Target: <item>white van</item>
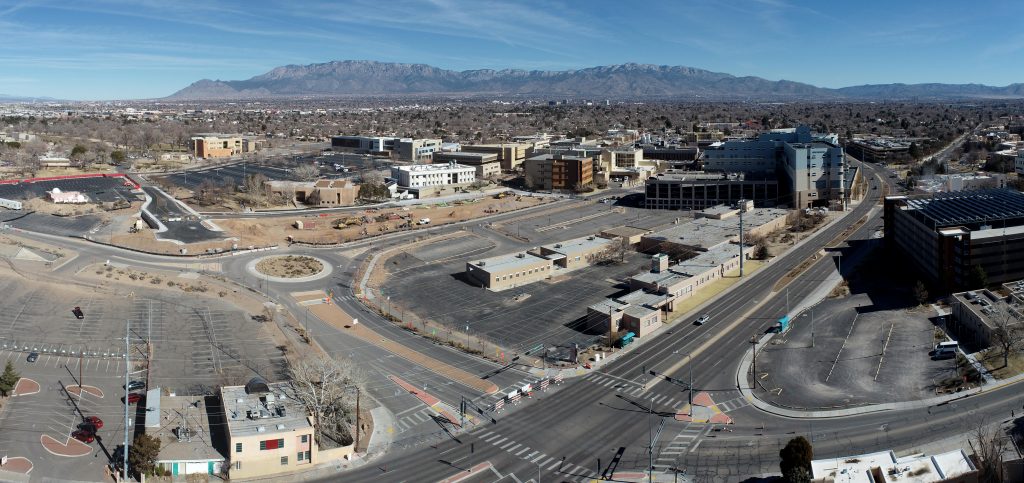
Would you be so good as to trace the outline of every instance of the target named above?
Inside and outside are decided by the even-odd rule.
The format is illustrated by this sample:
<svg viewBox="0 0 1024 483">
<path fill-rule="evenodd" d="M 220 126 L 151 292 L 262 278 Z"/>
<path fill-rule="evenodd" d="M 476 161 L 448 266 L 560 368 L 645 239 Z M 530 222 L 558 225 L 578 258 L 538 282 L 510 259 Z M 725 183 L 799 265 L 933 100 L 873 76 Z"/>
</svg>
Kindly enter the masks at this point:
<svg viewBox="0 0 1024 483">
<path fill-rule="evenodd" d="M 932 356 L 938 358 L 947 358 L 954 357 L 959 349 L 958 341 L 945 341 L 947 342 L 942 342 L 936 345 L 931 353 Z"/>
<path fill-rule="evenodd" d="M 430 223 L 430 218 L 422 218 L 418 220 L 418 224 L 421 225 L 425 225 Z"/>
</svg>

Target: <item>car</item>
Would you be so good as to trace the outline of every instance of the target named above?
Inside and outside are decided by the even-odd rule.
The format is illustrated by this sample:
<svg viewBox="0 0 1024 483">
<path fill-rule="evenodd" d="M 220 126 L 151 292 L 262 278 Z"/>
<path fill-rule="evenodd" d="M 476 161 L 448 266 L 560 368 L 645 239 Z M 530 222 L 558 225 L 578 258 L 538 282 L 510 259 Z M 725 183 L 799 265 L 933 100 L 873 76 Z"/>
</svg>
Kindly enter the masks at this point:
<svg viewBox="0 0 1024 483">
<path fill-rule="evenodd" d="M 146 388 L 146 383 L 142 381 L 137 380 L 133 380 L 128 383 L 126 387 L 128 391 L 132 391 Z"/>
<path fill-rule="evenodd" d="M 36 352 L 31 352 L 27 357 L 27 362 L 32 363 L 36 362 L 39 356 L 40 355 Z"/>
<path fill-rule="evenodd" d="M 73 432 L 71 436 L 75 439 L 85 443 L 91 443 L 95 441 L 95 433 L 84 429 L 80 429 Z"/>
<path fill-rule="evenodd" d="M 138 393 L 130 393 L 126 396 L 125 400 L 127 404 L 134 404 L 139 402 L 143 399 L 143 395 Z"/>
<path fill-rule="evenodd" d="M 698 325 L 698 326 L 702 325 L 707 322 L 710 318 L 708 314 L 704 314 L 694 321 L 694 325 Z"/>
<path fill-rule="evenodd" d="M 80 307 L 79 306 L 75 306 L 72 311 L 74 315 L 75 315 L 77 319 L 84 319 L 84 313 Z"/>
<path fill-rule="evenodd" d="M 89 424 L 97 429 L 101 429 L 104 425 L 103 421 L 99 418 L 95 416 L 89 416 L 84 419 L 84 424 Z"/>
<path fill-rule="evenodd" d="M 93 433 L 97 432 L 99 428 L 92 424 L 87 422 L 82 422 L 77 425 L 77 428 L 80 430 Z"/>
</svg>

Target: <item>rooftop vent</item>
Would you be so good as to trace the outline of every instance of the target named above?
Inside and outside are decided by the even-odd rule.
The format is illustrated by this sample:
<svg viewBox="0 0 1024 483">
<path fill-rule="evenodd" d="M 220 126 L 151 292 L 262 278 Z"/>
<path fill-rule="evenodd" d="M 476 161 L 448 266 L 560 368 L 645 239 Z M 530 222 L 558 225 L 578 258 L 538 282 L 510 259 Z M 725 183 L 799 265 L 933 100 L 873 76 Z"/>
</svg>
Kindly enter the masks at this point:
<svg viewBox="0 0 1024 483">
<path fill-rule="evenodd" d="M 560 243 L 556 243 L 554 246 L 554 248 L 562 248 L 562 244 Z"/>
<path fill-rule="evenodd" d="M 266 431 L 265 427 L 263 426 L 258 426 L 257 428 L 257 432 L 260 433 L 262 433 Z"/>
<path fill-rule="evenodd" d="M 280 423 L 276 425 L 276 429 L 280 431 L 285 429 L 285 425 Z"/>
<path fill-rule="evenodd" d="M 478 264 L 478 266 L 484 266 L 486 265 L 486 261 L 480 261 L 476 264 Z"/>
<path fill-rule="evenodd" d="M 517 259 L 518 258 L 525 258 L 525 253 L 520 253 L 516 254 Z"/>
</svg>

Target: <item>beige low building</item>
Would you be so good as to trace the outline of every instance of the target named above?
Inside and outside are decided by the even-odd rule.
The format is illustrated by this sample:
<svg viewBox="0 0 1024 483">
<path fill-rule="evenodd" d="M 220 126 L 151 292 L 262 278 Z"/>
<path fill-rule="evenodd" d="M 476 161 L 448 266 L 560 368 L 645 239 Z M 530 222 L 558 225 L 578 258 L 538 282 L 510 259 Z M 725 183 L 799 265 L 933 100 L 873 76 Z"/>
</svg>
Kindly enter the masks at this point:
<svg viewBox="0 0 1024 483">
<path fill-rule="evenodd" d="M 543 257 L 527 252 L 510 254 L 466 263 L 466 273 L 469 278 L 484 287 L 494 291 L 500 291 L 521 286 L 545 279 L 550 278 L 555 268 L 551 259 Z"/>
<path fill-rule="evenodd" d="M 644 235 L 651 233 L 650 230 L 626 226 L 618 227 L 607 229 L 600 232 L 599 235 L 605 238 L 620 238 L 627 246 L 634 246 L 640 243 L 641 240 Z"/>
<path fill-rule="evenodd" d="M 504 144 L 494 144 L 466 145 L 462 147 L 462 152 L 485 153 L 496 153 L 502 169 L 508 171 L 513 170 L 521 165 L 525 159 L 533 153 L 535 146 L 531 143 L 506 143 Z"/>
<path fill-rule="evenodd" d="M 318 461 L 317 445 L 314 439 L 313 420 L 298 401 L 288 396 L 290 389 L 286 383 L 267 384 L 257 378 L 243 386 L 223 386 L 220 391 L 225 421 L 227 427 L 229 474 L 232 480 L 285 474 L 315 465 Z"/>
<path fill-rule="evenodd" d="M 281 196 L 299 203 L 317 206 L 350 206 L 356 204 L 359 186 L 348 179 L 323 179 L 313 182 L 273 180 L 264 182 L 264 188 L 268 196 Z"/>
<path fill-rule="evenodd" d="M 719 209 L 713 207 L 707 212 L 698 212 L 695 219 L 643 236 L 640 245 L 640 250 L 647 252 L 688 252 L 697 253 L 711 250 L 728 243 L 735 243 L 739 241 L 739 216 L 726 215 L 733 209 Z M 784 228 L 789 211 L 775 208 L 758 208 L 743 213 L 743 230 L 747 235 L 762 236 Z"/>
<path fill-rule="evenodd" d="M 474 283 L 494 291 L 506 290 L 549 278 L 556 275 L 587 266 L 593 263 L 598 255 L 616 243 L 622 243 L 619 239 L 611 239 L 593 235 L 542 246 L 532 250 L 467 262 L 466 267 L 466 276 Z"/>
<path fill-rule="evenodd" d="M 948 322 L 948 328 L 960 341 L 980 348 L 992 345 L 995 333 L 1000 325 L 1005 324 L 1012 330 L 1024 327 L 1024 281 L 1002 284 L 1010 296 L 1004 297 L 987 289 L 955 293 L 951 296 L 951 318 Z"/>
<path fill-rule="evenodd" d="M 460 165 L 473 166 L 476 170 L 476 176 L 479 180 L 501 175 L 501 165 L 498 160 L 498 153 L 470 152 L 457 152 L 435 152 L 433 156 L 433 163 L 437 164 L 441 164 L 453 162 Z"/>
</svg>

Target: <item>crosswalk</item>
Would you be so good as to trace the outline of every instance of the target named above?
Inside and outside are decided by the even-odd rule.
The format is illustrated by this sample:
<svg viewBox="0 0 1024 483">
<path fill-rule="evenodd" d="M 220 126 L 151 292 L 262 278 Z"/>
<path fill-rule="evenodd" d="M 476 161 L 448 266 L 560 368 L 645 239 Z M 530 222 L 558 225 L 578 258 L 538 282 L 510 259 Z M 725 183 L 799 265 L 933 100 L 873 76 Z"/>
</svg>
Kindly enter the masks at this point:
<svg viewBox="0 0 1024 483">
<path fill-rule="evenodd" d="M 561 458 L 551 456 L 493 431 L 485 430 L 476 435 L 480 440 L 534 465 L 547 472 L 557 472 L 560 476 L 560 481 L 570 481 L 575 482 L 588 481 L 598 475 L 593 470 L 565 461 Z"/>
<path fill-rule="evenodd" d="M 717 404 L 718 408 L 723 412 L 727 412 L 735 410 L 750 405 L 750 401 L 743 397 L 736 397 L 736 398 L 722 402 Z"/>
<path fill-rule="evenodd" d="M 424 407 L 414 412 L 403 416 L 394 425 L 396 431 L 401 432 L 407 431 L 411 428 L 428 421 L 432 420 L 434 413 L 430 407 Z"/>
<path fill-rule="evenodd" d="M 626 394 L 636 396 L 644 392 L 642 384 L 630 380 L 619 378 L 609 375 L 596 372 L 592 372 L 581 379 L 598 385 Z"/>
<path fill-rule="evenodd" d="M 490 406 L 499 400 L 503 399 L 507 394 L 517 389 L 532 383 L 535 389 L 540 389 L 535 386 L 540 380 L 536 377 L 528 375 L 522 378 L 518 381 L 510 385 L 495 393 L 483 397 L 475 401 L 473 401 L 484 406 Z"/>
<path fill-rule="evenodd" d="M 700 443 L 699 438 L 706 435 L 712 429 L 711 425 L 689 423 L 659 452 L 657 460 L 657 465 L 672 465 L 680 458 L 683 453 L 695 451 Z"/>
</svg>

